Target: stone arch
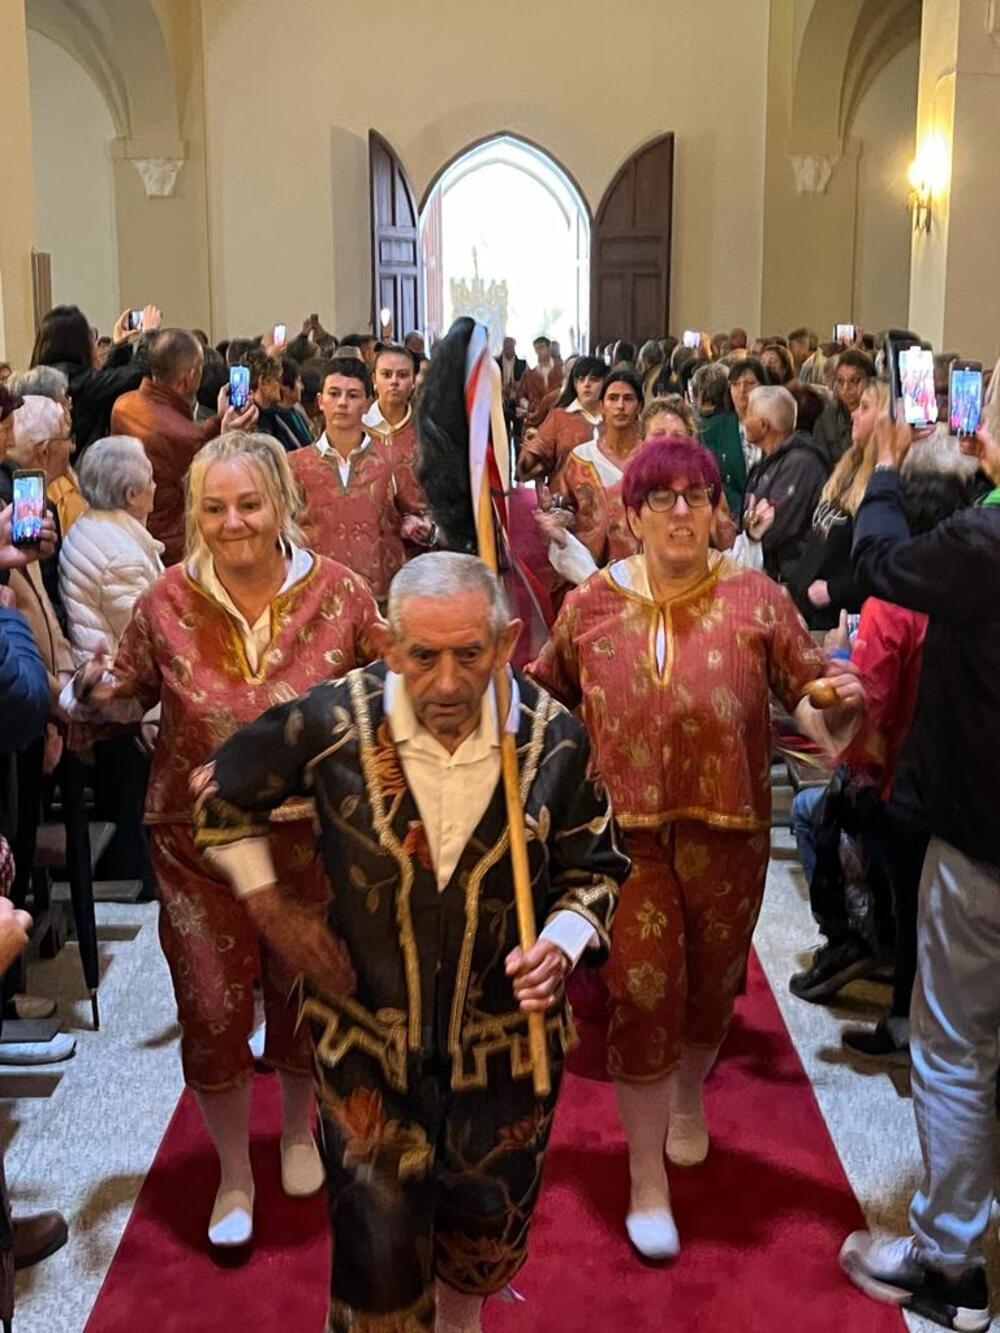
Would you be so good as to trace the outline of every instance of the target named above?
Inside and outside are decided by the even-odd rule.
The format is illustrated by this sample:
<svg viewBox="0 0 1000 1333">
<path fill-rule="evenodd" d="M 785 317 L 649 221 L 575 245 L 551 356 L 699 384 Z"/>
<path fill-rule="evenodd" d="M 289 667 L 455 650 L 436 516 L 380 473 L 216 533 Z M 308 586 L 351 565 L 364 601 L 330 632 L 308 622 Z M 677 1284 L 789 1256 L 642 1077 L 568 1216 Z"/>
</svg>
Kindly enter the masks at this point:
<svg viewBox="0 0 1000 1333">
<path fill-rule="evenodd" d="M 796 23 L 796 43 L 788 133 L 788 151 L 808 191 L 810 181 L 826 176 L 842 155 L 856 110 L 868 88 L 888 61 L 911 42 L 920 38 L 921 0 L 813 0 Z"/>
<path fill-rule="evenodd" d="M 133 162 L 149 195 L 169 194 L 186 152 L 180 136 L 179 100 L 166 35 L 153 0 L 26 0 L 27 24 L 62 47 L 86 69 L 106 100 L 117 133 L 115 155 Z"/>
</svg>

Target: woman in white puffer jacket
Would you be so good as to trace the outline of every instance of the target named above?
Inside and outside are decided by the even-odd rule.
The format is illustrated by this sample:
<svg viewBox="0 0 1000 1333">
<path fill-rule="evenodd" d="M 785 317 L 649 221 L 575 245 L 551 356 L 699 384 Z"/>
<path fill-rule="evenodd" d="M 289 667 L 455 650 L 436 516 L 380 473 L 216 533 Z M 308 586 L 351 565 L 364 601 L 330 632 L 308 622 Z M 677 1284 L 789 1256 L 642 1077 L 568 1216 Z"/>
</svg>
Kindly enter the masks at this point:
<svg viewBox="0 0 1000 1333">
<path fill-rule="evenodd" d="M 145 529 L 155 490 L 152 468 L 139 439 L 116 435 L 95 442 L 85 453 L 79 469 L 79 486 L 90 506 L 65 536 L 59 555 L 60 588 L 69 624 L 71 646 L 77 666 L 89 661 L 99 652 L 113 657 L 138 597 L 164 572 L 160 557 L 163 547 Z M 142 746 L 138 726 L 93 741 L 95 815 L 115 824 L 116 833 L 97 866 L 98 878 L 113 880 L 143 880 L 145 898 L 153 897 L 153 878 L 142 820 L 149 766 L 148 755 Z"/>
<path fill-rule="evenodd" d="M 131 618 L 134 602 L 164 570 L 160 557 L 163 547 L 145 529 L 155 490 L 151 465 L 139 440 L 126 436 L 114 436 L 95 442 L 85 453 L 79 474 L 80 489 L 91 507 L 73 525 L 63 541 L 59 558 L 60 589 L 70 628 L 70 638 L 76 665 L 83 665 L 100 652 L 113 656 L 123 631 Z"/>
</svg>

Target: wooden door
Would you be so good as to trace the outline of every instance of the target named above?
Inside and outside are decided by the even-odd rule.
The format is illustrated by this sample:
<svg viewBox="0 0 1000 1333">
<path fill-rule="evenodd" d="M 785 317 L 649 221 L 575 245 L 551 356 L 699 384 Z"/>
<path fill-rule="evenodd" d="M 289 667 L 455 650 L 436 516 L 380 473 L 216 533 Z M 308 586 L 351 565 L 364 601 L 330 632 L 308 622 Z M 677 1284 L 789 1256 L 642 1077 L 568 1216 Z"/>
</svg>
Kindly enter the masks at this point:
<svg viewBox="0 0 1000 1333">
<path fill-rule="evenodd" d="M 387 307 L 392 313 L 393 338 L 401 342 L 407 333 L 421 327 L 422 299 L 422 280 L 419 247 L 419 217 L 413 192 L 401 162 L 388 142 L 374 130 L 369 130 L 371 227 L 372 232 L 372 326 L 377 336 L 380 330 L 380 310 Z"/>
<path fill-rule="evenodd" d="M 593 225 L 591 241 L 591 345 L 622 336 L 639 343 L 646 339 L 665 336 L 669 328 L 669 313 L 674 136 L 669 132 L 642 147 L 621 167 L 603 197 Z"/>
</svg>

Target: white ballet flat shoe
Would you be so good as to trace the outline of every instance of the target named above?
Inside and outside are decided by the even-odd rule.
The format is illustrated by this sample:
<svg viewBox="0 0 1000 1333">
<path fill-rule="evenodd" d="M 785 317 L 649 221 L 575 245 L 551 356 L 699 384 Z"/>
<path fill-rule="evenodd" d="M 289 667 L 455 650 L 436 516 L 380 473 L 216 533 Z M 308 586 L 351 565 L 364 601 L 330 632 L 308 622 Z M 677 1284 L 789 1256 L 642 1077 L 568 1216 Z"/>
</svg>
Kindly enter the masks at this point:
<svg viewBox="0 0 1000 1333">
<path fill-rule="evenodd" d="M 291 1197 L 305 1197 L 317 1193 L 323 1186 L 326 1179 L 324 1166 L 314 1141 L 311 1139 L 305 1142 L 281 1142 L 281 1176 L 284 1192 Z"/>
<path fill-rule="evenodd" d="M 666 1155 L 671 1164 L 680 1167 L 691 1167 L 702 1164 L 706 1159 L 709 1151 L 710 1141 L 703 1117 L 696 1113 L 674 1113 L 670 1119 L 666 1141 Z"/>
<path fill-rule="evenodd" d="M 208 1230 L 208 1238 L 212 1245 L 221 1248 L 239 1247 L 249 1243 L 253 1235 L 253 1218 L 254 1196 L 252 1186 L 249 1193 L 241 1189 L 228 1188 L 224 1189 L 220 1186 L 213 1209 Z"/>
<path fill-rule="evenodd" d="M 644 1259 L 662 1261 L 676 1257 L 680 1250 L 679 1235 L 672 1215 L 668 1209 L 661 1208 L 647 1211 L 629 1213 L 626 1219 L 626 1231 L 633 1246 Z"/>
</svg>

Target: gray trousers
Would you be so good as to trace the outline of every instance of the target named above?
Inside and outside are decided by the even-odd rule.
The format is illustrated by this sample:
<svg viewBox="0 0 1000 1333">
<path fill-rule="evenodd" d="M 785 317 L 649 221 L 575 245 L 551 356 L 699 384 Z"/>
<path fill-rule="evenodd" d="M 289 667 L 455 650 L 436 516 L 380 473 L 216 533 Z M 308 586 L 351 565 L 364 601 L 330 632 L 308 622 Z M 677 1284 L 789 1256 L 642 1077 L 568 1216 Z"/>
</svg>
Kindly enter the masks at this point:
<svg viewBox="0 0 1000 1333">
<path fill-rule="evenodd" d="M 981 1239 L 988 1225 L 994 1193 L 993 1148 L 996 1117 L 995 1100 L 1000 1030 L 1000 868 L 970 859 L 948 843 L 932 837 L 926 856 L 920 888 L 918 916 L 918 974 L 911 1007 L 912 1092 L 925 1175 L 911 1203 L 910 1223 L 923 1259 L 934 1265 L 967 1265 L 983 1262 Z"/>
</svg>

